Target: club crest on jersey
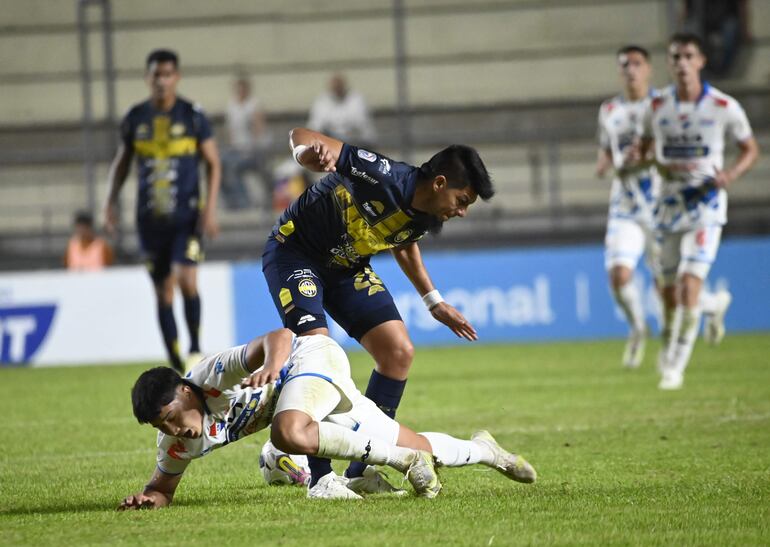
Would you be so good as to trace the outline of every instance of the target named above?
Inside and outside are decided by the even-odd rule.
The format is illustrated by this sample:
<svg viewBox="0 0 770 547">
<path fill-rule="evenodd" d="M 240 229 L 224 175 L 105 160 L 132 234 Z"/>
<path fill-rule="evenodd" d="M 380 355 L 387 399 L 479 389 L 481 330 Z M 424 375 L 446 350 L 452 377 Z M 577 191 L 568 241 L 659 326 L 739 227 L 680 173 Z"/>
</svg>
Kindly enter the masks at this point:
<svg viewBox="0 0 770 547">
<path fill-rule="evenodd" d="M 394 240 L 395 243 L 401 243 L 405 241 L 412 235 L 412 231 L 411 229 L 407 229 L 400 232 L 395 235 Z"/>
<path fill-rule="evenodd" d="M 358 157 L 365 160 L 369 162 L 375 162 L 377 158 L 377 156 L 373 153 L 363 149 L 359 149 L 357 152 Z"/>
<path fill-rule="evenodd" d="M 299 282 L 298 287 L 299 292 L 304 296 L 310 298 L 317 296 L 317 287 L 313 280 L 309 279 L 304 279 Z"/>
</svg>

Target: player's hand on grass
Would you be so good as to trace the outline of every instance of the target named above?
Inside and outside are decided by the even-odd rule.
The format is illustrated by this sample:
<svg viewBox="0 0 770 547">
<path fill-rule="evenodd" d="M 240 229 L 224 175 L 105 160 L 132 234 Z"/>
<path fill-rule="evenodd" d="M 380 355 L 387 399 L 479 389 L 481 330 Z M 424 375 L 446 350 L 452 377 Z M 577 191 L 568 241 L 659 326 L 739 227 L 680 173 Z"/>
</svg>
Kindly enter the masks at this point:
<svg viewBox="0 0 770 547">
<path fill-rule="evenodd" d="M 472 325 L 467 320 L 456 308 L 445 302 L 440 302 L 430 310 L 435 319 L 449 327 L 457 336 L 473 342 L 478 339 L 476 331 Z"/>
<path fill-rule="evenodd" d="M 263 366 L 258 369 L 249 376 L 243 379 L 241 383 L 241 387 L 249 387 L 256 388 L 261 387 L 278 379 L 280 375 L 280 368 Z"/>
<path fill-rule="evenodd" d="M 137 494 L 130 495 L 125 498 L 117 508 L 118 511 L 145 509 L 151 509 L 156 507 L 156 502 L 154 498 L 143 493 L 135 493 Z"/>
</svg>

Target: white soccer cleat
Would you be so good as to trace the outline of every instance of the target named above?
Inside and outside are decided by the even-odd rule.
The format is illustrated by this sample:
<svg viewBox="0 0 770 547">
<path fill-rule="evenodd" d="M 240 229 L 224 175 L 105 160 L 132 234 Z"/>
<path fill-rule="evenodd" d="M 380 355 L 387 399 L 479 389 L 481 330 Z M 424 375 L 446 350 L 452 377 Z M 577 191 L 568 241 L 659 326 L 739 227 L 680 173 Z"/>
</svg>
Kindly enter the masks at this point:
<svg viewBox="0 0 770 547">
<path fill-rule="evenodd" d="M 348 479 L 337 475 L 333 471 L 319 479 L 315 485 L 307 490 L 307 497 L 315 499 L 363 499 L 362 497 L 348 488 Z"/>
<path fill-rule="evenodd" d="M 515 481 L 525 483 L 532 483 L 536 481 L 537 475 L 536 471 L 533 466 L 526 461 L 522 456 L 508 452 L 502 448 L 488 431 L 481 430 L 474 433 L 471 438 L 472 442 L 479 444 L 491 451 L 494 456 L 494 462 L 490 467 L 494 468 L 507 477 Z"/>
<path fill-rule="evenodd" d="M 347 486 L 349 489 L 358 494 L 372 494 L 385 493 L 400 496 L 407 494 L 406 490 L 396 488 L 387 481 L 385 475 L 373 466 L 366 466 L 362 476 L 349 478 Z"/>
<path fill-rule="evenodd" d="M 428 452 L 421 450 L 416 450 L 413 460 L 406 471 L 405 476 L 412 485 L 415 491 L 419 497 L 430 498 L 435 498 L 441 490 L 442 486 L 435 468 L 435 461 L 433 455 Z"/>
<path fill-rule="evenodd" d="M 203 354 L 198 352 L 194 352 L 189 354 L 185 360 L 184 364 L 185 372 L 188 372 L 200 362 L 204 358 Z"/>
<path fill-rule="evenodd" d="M 632 330 L 628 337 L 623 356 L 623 363 L 624 367 L 631 369 L 639 368 L 644 358 L 646 339 L 646 334 L 644 330 L 640 331 Z"/>
<path fill-rule="evenodd" d="M 714 296 L 717 300 L 717 310 L 712 314 L 704 314 L 704 338 L 707 343 L 711 345 L 719 345 L 725 336 L 725 330 L 724 319 L 727 311 L 731 303 L 732 299 L 731 293 L 726 290 L 721 290 Z"/>
<path fill-rule="evenodd" d="M 683 372 L 677 369 L 669 368 L 663 370 L 662 376 L 658 386 L 659 389 L 667 391 L 680 390 L 683 385 L 684 376 Z"/>
</svg>

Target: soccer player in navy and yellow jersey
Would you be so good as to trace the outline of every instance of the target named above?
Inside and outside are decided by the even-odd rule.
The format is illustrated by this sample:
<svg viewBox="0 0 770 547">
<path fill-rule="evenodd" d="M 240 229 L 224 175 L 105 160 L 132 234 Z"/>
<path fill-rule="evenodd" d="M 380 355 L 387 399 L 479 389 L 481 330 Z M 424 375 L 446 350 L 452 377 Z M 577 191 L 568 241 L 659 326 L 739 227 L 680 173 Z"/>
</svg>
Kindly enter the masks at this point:
<svg viewBox="0 0 770 547">
<path fill-rule="evenodd" d="M 443 300 L 433 285 L 422 261 L 417 241 L 428 232 L 438 232 L 446 219 L 464 216 L 478 197 L 486 200 L 492 197 L 494 190 L 485 166 L 473 148 L 457 145 L 447 147 L 418 168 L 309 130 L 300 128 L 292 130 L 290 141 L 294 157 L 304 168 L 329 174 L 307 190 L 283 213 L 268 239 L 263 258 L 263 269 L 271 294 L 285 326 L 299 335 L 329 334 L 324 310 L 374 357 L 376 364 L 365 394 L 392 418 L 402 396 L 413 356 L 413 347 L 405 326 L 386 287 L 369 265 L 369 257 L 381 251 L 389 249 L 436 319 L 446 325 L 458 336 L 473 341 L 477 333 L 462 314 Z M 311 459 L 312 487 L 319 478 L 331 472 L 328 462 Z M 354 464 L 348 470 L 347 477 L 358 477 L 363 473 L 364 465 Z"/>
<path fill-rule="evenodd" d="M 174 289 L 177 281 L 184 297 L 185 316 L 191 339 L 189 362 L 200 360 L 199 329 L 201 306 L 197 288 L 197 265 L 202 259 L 202 235 L 214 238 L 217 234 L 216 204 L 220 183 L 220 164 L 216 145 L 209 122 L 200 107 L 176 95 L 176 88 L 180 77 L 177 54 L 167 50 L 155 50 L 148 55 L 146 63 L 146 80 L 151 92 L 150 99 L 132 107 L 121 123 L 121 144 L 109 172 L 109 190 L 105 211 L 107 231 L 113 231 L 117 220 L 117 198 L 129 172 L 132 159 L 136 155 L 138 171 L 137 223 L 139 239 L 156 292 L 158 316 L 163 339 L 171 365 L 178 370 L 184 370 L 178 347 L 177 331 L 172 308 Z M 199 162 L 201 157 L 206 164 L 207 176 L 207 191 L 204 205 L 199 188 Z"/>
</svg>

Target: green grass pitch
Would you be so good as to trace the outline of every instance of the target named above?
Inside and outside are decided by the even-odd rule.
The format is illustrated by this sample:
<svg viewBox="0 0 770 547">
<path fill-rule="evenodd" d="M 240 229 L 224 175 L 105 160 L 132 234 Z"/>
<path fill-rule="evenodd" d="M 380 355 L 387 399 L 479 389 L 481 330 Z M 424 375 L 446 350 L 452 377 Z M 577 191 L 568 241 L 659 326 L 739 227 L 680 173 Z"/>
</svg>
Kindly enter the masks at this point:
<svg viewBox="0 0 770 547">
<path fill-rule="evenodd" d="M 171 509 L 120 513 L 113 511 L 122 497 L 141 488 L 154 467 L 154 430 L 137 424 L 130 413 L 129 388 L 144 366 L 0 370 L 0 414 L 3 418 L 0 457 L 0 544 L 73 545 L 89 544 L 364 545 L 500 545 L 525 544 L 768 545 L 770 534 L 770 335 L 729 336 L 718 349 L 698 344 L 683 392 L 658 392 L 652 343 L 642 370 L 626 371 L 619 366 L 622 341 L 517 345 L 468 345 L 443 349 L 419 348 L 399 419 L 418 430 L 439 430 L 467 438 L 476 428 L 489 428 L 503 445 L 523 453 L 540 472 L 536 485 L 520 485 L 484 467 L 442 470 L 444 490 L 436 500 L 371 497 L 361 502 L 307 501 L 301 488 L 266 487 L 258 473 L 257 460 L 265 432 L 238 442 L 191 464 Z M 364 387 L 371 365 L 365 353 L 351 354 L 355 380 Z"/>
</svg>

